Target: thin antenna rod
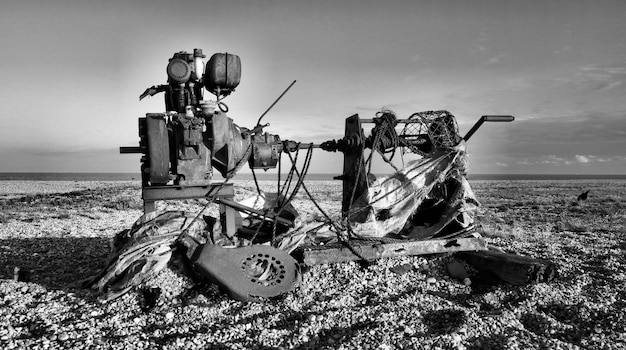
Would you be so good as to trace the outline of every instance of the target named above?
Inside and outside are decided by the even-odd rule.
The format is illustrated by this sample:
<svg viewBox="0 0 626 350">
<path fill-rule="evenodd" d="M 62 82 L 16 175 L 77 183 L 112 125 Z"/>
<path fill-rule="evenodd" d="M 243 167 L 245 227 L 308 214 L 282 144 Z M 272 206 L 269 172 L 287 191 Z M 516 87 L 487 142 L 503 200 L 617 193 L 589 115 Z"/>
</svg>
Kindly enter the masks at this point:
<svg viewBox="0 0 626 350">
<path fill-rule="evenodd" d="M 294 80 L 284 91 L 267 109 L 260 117 L 257 122 L 257 126 L 260 125 L 262 119 L 274 106 L 287 92 L 296 82 L 296 80 Z"/>
</svg>

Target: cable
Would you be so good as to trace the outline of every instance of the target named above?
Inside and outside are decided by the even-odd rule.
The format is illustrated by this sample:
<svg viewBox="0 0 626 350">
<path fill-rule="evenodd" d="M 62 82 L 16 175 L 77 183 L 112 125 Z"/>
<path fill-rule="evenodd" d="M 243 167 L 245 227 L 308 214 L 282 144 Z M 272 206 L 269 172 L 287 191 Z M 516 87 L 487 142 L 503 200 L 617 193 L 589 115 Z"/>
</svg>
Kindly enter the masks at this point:
<svg viewBox="0 0 626 350">
<path fill-rule="evenodd" d="M 253 178 L 255 185 L 258 194 L 261 195 L 262 192 L 261 192 L 260 188 L 256 175 L 254 168 L 251 167 L 251 171 L 253 176 Z"/>
<path fill-rule="evenodd" d="M 310 165 L 310 161 L 312 157 L 312 147 L 308 149 L 311 151 L 307 153 L 308 162 L 304 168 L 302 175 L 295 169 L 297 175 L 302 181 L 301 186 L 305 191 L 311 201 L 316 207 L 325 217 L 328 223 L 331 227 L 335 229 L 336 234 L 338 242 L 345 246 L 356 256 L 363 261 L 369 263 L 370 261 L 363 256 L 350 242 L 350 238 L 347 239 L 342 236 L 341 233 L 346 231 L 346 228 L 337 225 L 335 221 L 325 212 L 317 202 L 305 185 L 303 181 Z M 351 230 L 349 225 L 347 230 L 350 234 Z M 294 160 L 288 152 L 293 164 Z M 319 229 L 319 227 L 314 229 Z"/>
<path fill-rule="evenodd" d="M 292 180 L 294 172 L 298 177 L 298 179 L 289 197 L 287 197 L 285 193 L 285 199 L 278 208 L 275 215 L 280 215 L 284 210 L 289 203 L 293 200 L 299 191 L 304 182 L 304 178 L 308 172 L 310 165 L 312 157 L 312 151 L 313 147 L 309 147 L 306 154 L 301 177 L 297 169 L 297 161 L 293 161 L 289 174 Z M 272 233 L 272 242 L 274 243 L 277 225 L 277 222 L 275 221 L 273 226 Z M 298 146 L 296 156 L 296 160 L 300 150 L 299 145 Z"/>
</svg>

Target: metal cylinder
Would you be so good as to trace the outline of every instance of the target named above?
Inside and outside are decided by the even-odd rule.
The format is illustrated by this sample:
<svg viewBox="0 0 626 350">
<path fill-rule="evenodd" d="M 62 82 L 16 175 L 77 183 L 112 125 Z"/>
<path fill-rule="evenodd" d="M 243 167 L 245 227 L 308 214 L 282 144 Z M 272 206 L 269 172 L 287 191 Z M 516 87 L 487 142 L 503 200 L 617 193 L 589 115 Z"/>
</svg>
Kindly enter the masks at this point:
<svg viewBox="0 0 626 350">
<path fill-rule="evenodd" d="M 205 57 L 202 52 L 202 49 L 194 49 L 194 70 L 196 75 L 196 79 L 200 80 L 204 71 L 204 67 L 203 58 Z"/>
</svg>

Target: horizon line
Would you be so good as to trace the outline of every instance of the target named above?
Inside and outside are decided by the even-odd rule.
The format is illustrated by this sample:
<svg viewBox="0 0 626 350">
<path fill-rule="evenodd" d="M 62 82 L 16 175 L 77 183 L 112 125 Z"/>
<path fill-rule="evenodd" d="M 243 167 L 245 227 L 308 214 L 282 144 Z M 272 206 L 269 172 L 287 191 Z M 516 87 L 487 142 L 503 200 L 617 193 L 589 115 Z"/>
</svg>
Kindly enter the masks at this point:
<svg viewBox="0 0 626 350">
<path fill-rule="evenodd" d="M 626 173 L 561 173 L 468 173 L 468 175 L 487 175 L 506 176 L 543 175 L 557 175 L 580 176 L 587 176 L 591 175 L 598 176 L 626 176 Z M 141 172 L 102 172 L 80 171 L 69 171 L 65 172 L 47 171 L 0 171 L 0 174 L 132 174 L 141 175 Z M 320 172 L 316 173 L 310 173 L 308 174 L 323 175 L 337 175 L 337 172 Z M 252 174 L 250 171 L 245 173 L 238 173 L 241 174 Z M 268 173 L 259 173 L 262 177 Z M 281 175 L 286 174 L 288 173 L 281 173 Z"/>
</svg>

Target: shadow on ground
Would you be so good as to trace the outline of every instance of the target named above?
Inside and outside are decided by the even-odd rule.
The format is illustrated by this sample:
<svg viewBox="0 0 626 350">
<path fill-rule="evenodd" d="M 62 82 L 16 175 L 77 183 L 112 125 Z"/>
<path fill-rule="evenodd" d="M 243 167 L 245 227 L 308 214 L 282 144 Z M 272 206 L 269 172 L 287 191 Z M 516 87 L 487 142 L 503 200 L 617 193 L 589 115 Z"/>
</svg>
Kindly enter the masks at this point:
<svg viewBox="0 0 626 350">
<path fill-rule="evenodd" d="M 27 238 L 23 239 L 15 238 L 0 240 L 0 279 L 13 279 L 15 266 L 26 272 L 27 281 L 37 283 L 47 288 L 58 289 L 73 287 L 78 282 L 94 275 L 106 266 L 108 255 L 110 251 L 110 239 L 106 238 Z"/>
</svg>

